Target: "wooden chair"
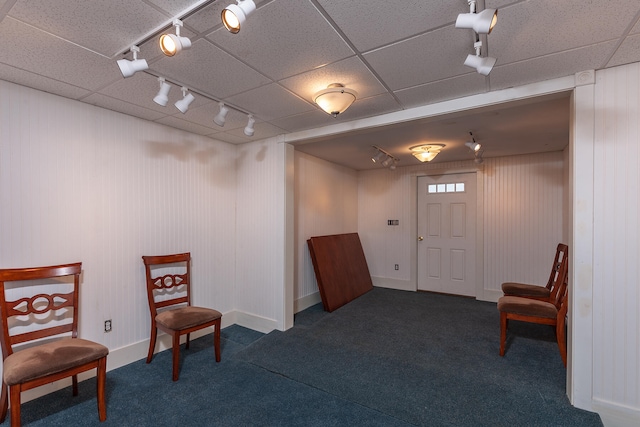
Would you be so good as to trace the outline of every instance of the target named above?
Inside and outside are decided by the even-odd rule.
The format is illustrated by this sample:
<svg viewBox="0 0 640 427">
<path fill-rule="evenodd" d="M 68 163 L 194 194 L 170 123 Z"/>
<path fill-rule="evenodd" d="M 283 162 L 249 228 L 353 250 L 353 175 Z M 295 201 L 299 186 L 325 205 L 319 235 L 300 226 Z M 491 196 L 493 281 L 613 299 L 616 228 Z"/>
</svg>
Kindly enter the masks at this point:
<svg viewBox="0 0 640 427">
<path fill-rule="evenodd" d="M 75 397 L 78 393 L 77 374 L 93 369 L 97 369 L 97 396 L 99 420 L 106 421 L 105 388 L 108 348 L 98 343 L 78 338 L 79 277 L 81 272 L 81 263 L 70 264 L 45 267 L 0 270 L 0 306 L 2 326 L 3 380 L 0 402 L 1 407 L 0 422 L 4 421 L 8 410 L 7 387 L 9 394 L 12 426 L 20 426 L 21 392 L 68 377 L 72 377 L 72 392 Z M 70 337 L 59 339 L 51 338 L 69 333 Z M 57 293 L 63 288 L 72 288 L 71 292 Z M 16 346 L 25 344 L 24 348 L 17 351 Z M 6 282 L 20 282 L 11 285 Z"/>
<path fill-rule="evenodd" d="M 146 285 L 151 318 L 151 333 L 150 344 L 146 363 L 150 363 L 153 357 L 158 329 L 172 336 L 173 381 L 177 381 L 179 377 L 179 365 L 180 337 L 186 334 L 186 348 L 189 349 L 190 333 L 210 326 L 214 326 L 214 344 L 216 361 L 220 363 L 220 331 L 222 314 L 215 309 L 191 306 L 191 296 L 190 253 L 156 256 L 143 256 L 146 273 Z M 152 267 L 174 267 L 179 268 L 182 263 L 181 274 L 170 273 L 153 277 Z"/>
<path fill-rule="evenodd" d="M 565 367 L 567 362 L 565 320 L 568 308 L 568 289 L 567 285 L 568 269 L 568 262 L 562 262 L 550 297 L 548 301 L 514 296 L 503 296 L 498 300 L 497 307 L 500 312 L 500 356 L 504 356 L 505 352 L 508 322 L 512 320 L 555 326 L 556 337 L 561 356 Z"/>
<path fill-rule="evenodd" d="M 550 299 L 553 286 L 557 281 L 558 274 L 562 263 L 567 262 L 568 252 L 568 245 L 560 243 L 557 247 L 549 278 L 546 286 L 513 282 L 506 282 L 502 284 L 502 290 L 505 296 L 517 296 L 547 301 Z"/>
</svg>

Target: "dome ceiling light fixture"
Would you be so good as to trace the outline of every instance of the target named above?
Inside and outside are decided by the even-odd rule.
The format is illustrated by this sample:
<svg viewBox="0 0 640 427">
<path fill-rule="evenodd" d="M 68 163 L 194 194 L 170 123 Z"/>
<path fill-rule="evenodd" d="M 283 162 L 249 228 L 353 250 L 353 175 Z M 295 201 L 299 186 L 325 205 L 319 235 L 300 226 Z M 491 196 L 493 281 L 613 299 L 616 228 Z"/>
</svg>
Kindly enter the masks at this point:
<svg viewBox="0 0 640 427">
<path fill-rule="evenodd" d="M 415 157 L 422 162 L 429 162 L 433 160 L 445 146 L 444 144 L 424 144 L 410 147 L 411 154 Z"/>
<path fill-rule="evenodd" d="M 347 88 L 342 83 L 332 83 L 327 88 L 320 91 L 314 95 L 313 100 L 323 110 L 334 117 L 343 112 L 357 99 L 357 93 L 355 90 Z"/>
</svg>

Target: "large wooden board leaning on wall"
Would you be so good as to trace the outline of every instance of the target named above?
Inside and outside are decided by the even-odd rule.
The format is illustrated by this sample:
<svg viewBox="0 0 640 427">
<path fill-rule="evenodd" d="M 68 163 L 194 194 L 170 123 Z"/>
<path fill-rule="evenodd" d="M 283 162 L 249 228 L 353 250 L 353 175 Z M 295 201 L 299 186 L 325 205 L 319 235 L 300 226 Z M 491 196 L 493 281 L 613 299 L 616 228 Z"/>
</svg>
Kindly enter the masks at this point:
<svg viewBox="0 0 640 427">
<path fill-rule="evenodd" d="M 312 237 L 307 241 L 317 280 L 323 306 L 326 311 L 331 312 L 373 289 L 373 285 L 359 237 L 357 233 Z"/>
</svg>

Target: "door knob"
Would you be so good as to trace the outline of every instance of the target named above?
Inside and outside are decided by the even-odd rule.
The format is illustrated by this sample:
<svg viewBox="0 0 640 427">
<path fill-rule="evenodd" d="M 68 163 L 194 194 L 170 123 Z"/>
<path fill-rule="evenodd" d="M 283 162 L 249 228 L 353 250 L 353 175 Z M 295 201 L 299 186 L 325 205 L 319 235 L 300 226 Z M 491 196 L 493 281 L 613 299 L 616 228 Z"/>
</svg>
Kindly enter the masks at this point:
<svg viewBox="0 0 640 427">
<path fill-rule="evenodd" d="M 418 241 L 423 241 L 424 240 L 423 236 L 418 236 Z"/>
</svg>

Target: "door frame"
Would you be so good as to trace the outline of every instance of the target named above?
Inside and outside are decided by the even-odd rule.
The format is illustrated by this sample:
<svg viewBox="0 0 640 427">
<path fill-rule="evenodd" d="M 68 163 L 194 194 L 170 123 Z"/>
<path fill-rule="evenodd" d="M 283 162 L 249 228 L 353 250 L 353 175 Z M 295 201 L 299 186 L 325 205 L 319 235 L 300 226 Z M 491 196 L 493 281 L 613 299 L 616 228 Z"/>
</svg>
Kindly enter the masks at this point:
<svg viewBox="0 0 640 427">
<path fill-rule="evenodd" d="M 437 168 L 426 170 L 417 171 L 411 174 L 411 191 L 414 196 L 411 200 L 411 234 L 413 242 L 410 255 L 413 265 L 411 275 L 411 279 L 413 286 L 413 290 L 418 291 L 418 242 L 417 238 L 418 222 L 418 177 L 423 176 L 445 175 L 465 173 L 476 173 L 476 205 L 474 214 L 476 222 L 475 267 L 475 296 L 477 300 L 494 301 L 494 299 L 491 295 L 487 295 L 484 288 L 484 194 L 484 169 L 483 165 L 475 165 L 473 166 L 454 168 Z"/>
</svg>

